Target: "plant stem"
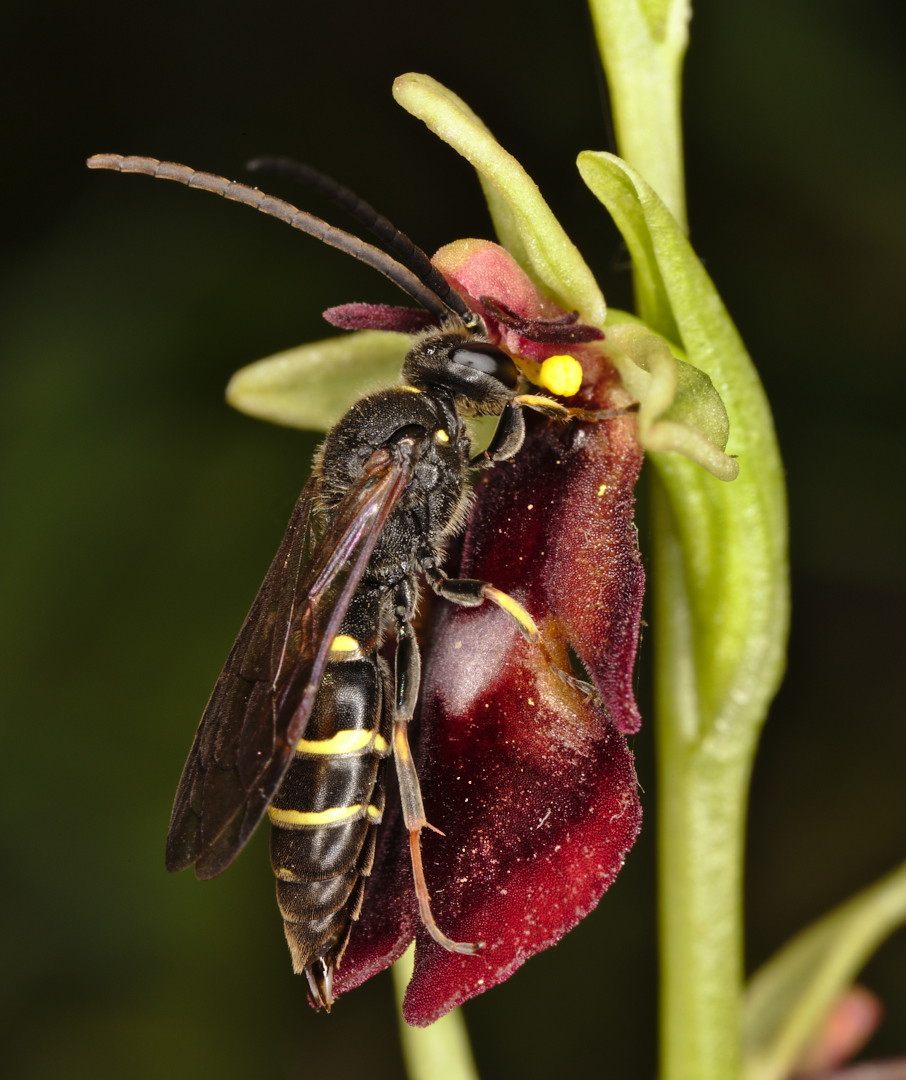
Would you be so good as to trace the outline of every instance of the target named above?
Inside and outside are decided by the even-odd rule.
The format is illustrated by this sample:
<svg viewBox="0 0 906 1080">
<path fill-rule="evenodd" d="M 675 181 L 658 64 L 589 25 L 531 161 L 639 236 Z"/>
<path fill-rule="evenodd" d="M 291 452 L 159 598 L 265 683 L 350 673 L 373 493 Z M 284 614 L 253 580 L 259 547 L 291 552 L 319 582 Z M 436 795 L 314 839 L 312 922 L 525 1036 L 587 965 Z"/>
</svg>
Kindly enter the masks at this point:
<svg viewBox="0 0 906 1080">
<path fill-rule="evenodd" d="M 598 42 L 608 79 L 620 154 L 653 187 L 672 215 L 663 214 L 640 188 L 648 232 L 636 254 L 650 263 L 635 270 L 637 311 L 653 328 L 684 347 L 691 362 L 710 375 L 728 410 L 731 447 L 740 464 L 740 479 L 725 485 L 671 454 L 655 454 L 652 509 L 656 732 L 659 804 L 658 821 L 661 978 L 661 1075 L 664 1080 L 736 1080 L 741 1070 L 743 959 L 742 886 L 745 816 L 751 766 L 760 728 L 782 672 L 787 623 L 786 529 L 782 471 L 769 411 L 755 371 L 711 283 L 680 236 L 686 222 L 680 117 L 680 74 L 687 38 L 689 0 L 590 0 Z M 632 208 L 621 215 L 632 226 Z M 620 209 L 621 190 L 612 199 Z"/>
<path fill-rule="evenodd" d="M 468 1035 L 460 1009 L 456 1008 L 427 1028 L 412 1028 L 402 1019 L 402 1001 L 413 971 L 414 961 L 414 944 L 393 966 L 392 970 L 397 999 L 401 1044 L 409 1080 L 479 1080 L 473 1057 Z"/>
<path fill-rule="evenodd" d="M 674 678 L 657 680 L 657 710 L 659 910 L 661 966 L 661 1077 L 671 1080 L 728 1080 L 739 1075 L 741 1036 L 740 1010 L 743 974 L 742 917 L 742 864 L 745 812 L 750 756 L 737 754 L 723 761 L 692 734 L 698 730 L 698 706 L 691 652 L 692 629 L 687 623 L 687 604 L 675 596 L 675 586 L 683 587 L 682 554 L 667 497 L 655 480 L 654 517 L 654 576 L 659 583 L 655 599 L 659 671 L 670 670 Z"/>
<path fill-rule="evenodd" d="M 746 810 L 738 790 L 745 786 L 737 773 L 728 785 L 726 765 L 708 770 L 691 755 L 677 769 L 678 753 L 667 748 L 660 759 L 670 764 L 659 773 L 659 831 L 660 835 L 659 866 L 663 885 L 660 895 L 661 956 L 661 1075 L 672 1080 L 725 1080 L 739 1075 L 742 983 L 740 836 Z M 661 725 L 660 732 L 669 731 L 669 725 Z"/>
</svg>

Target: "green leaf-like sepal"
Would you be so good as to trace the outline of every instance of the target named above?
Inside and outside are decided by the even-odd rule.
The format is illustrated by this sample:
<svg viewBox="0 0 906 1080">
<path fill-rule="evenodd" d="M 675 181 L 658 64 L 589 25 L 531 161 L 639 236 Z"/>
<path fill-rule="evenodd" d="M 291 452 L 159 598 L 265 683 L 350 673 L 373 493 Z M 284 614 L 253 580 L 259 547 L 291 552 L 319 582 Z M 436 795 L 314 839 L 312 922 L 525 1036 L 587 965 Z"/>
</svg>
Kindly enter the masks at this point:
<svg viewBox="0 0 906 1080">
<path fill-rule="evenodd" d="M 668 700 L 685 701 L 684 738 L 696 742 L 705 732 L 751 747 L 782 673 L 788 616 L 786 512 L 782 466 L 767 401 L 752 362 L 716 290 L 678 224 L 652 189 L 624 162 L 609 153 L 584 152 L 577 163 L 584 180 L 611 213 L 628 246 L 636 274 L 640 312 L 646 323 L 684 350 L 689 363 L 709 375 L 727 411 L 730 428 L 729 450 L 739 461 L 739 479 L 723 486 L 676 454 L 652 454 L 668 496 L 682 558 L 681 579 L 664 588 L 665 620 L 675 619 L 688 604 L 689 629 L 672 640 L 678 651 L 661 657 L 686 689 L 665 695 Z"/>
<path fill-rule="evenodd" d="M 408 73 L 394 82 L 394 96 L 398 103 L 466 158 L 478 170 L 500 241 L 536 282 L 567 311 L 579 311 L 584 321 L 600 326 L 606 317 L 606 304 L 592 273 L 542 197 L 537 187 L 516 159 L 501 147 L 487 128 L 461 99 L 429 76 Z"/>
<path fill-rule="evenodd" d="M 738 463 L 724 453 L 729 435 L 729 425 L 726 410 L 709 376 L 673 354 L 681 351 L 637 322 L 614 323 L 609 319 L 607 335 L 607 356 L 619 371 L 625 388 L 640 402 L 638 417 L 639 440 L 645 449 L 651 451 L 672 451 L 684 455 L 722 480 L 735 480 L 739 473 Z"/>
<path fill-rule="evenodd" d="M 238 410 L 258 418 L 286 426 L 323 431 L 329 430 L 348 410 L 365 387 L 376 388 L 398 382 L 400 369 L 411 342 L 409 335 L 384 331 L 361 331 L 293 348 L 244 367 L 233 375 L 227 388 L 227 401 Z"/>
<path fill-rule="evenodd" d="M 623 157 L 632 163 L 658 193 L 685 230 L 685 210 L 681 118 L 681 70 L 688 42 L 688 25 L 691 12 L 690 0 L 590 0 L 589 5 L 607 79 L 617 144 Z"/>
</svg>

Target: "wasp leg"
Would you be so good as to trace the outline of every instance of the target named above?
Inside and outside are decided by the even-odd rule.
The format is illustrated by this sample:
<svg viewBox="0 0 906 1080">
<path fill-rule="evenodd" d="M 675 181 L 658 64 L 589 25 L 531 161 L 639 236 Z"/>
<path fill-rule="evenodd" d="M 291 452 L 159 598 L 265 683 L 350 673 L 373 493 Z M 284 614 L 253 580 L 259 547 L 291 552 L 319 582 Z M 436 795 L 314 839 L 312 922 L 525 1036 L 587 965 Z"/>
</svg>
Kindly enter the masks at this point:
<svg viewBox="0 0 906 1080">
<path fill-rule="evenodd" d="M 408 619 L 398 613 L 396 664 L 396 707 L 393 738 L 394 754 L 400 789 L 405 826 L 409 833 L 411 861 L 421 920 L 433 940 L 449 951 L 474 956 L 483 947 L 483 943 L 462 943 L 454 941 L 445 935 L 436 924 L 430 906 L 430 899 L 424 875 L 420 846 L 420 834 L 423 827 L 435 829 L 426 820 L 417 773 L 408 742 L 407 729 L 414 712 L 419 690 L 421 665 L 418 645 Z"/>
<path fill-rule="evenodd" d="M 513 403 L 518 399 L 510 399 L 500 415 L 491 440 L 486 449 L 470 460 L 470 468 L 488 468 L 496 462 L 511 459 L 519 452 L 525 437 L 525 419 L 520 405 Z"/>
<path fill-rule="evenodd" d="M 437 594 L 461 606 L 476 607 L 487 601 L 494 604 L 510 616 L 527 642 L 539 650 L 549 668 L 565 684 L 581 694 L 586 701 L 592 701 L 600 707 L 605 708 L 599 694 L 591 684 L 579 679 L 556 663 L 541 631 L 527 610 L 512 597 L 486 582 L 474 579 L 449 579 L 436 565 L 433 559 L 428 558 L 422 564 L 428 583 Z"/>
<path fill-rule="evenodd" d="M 470 460 L 470 468 L 486 468 L 498 462 L 512 459 L 522 446 L 525 434 L 524 408 L 529 408 L 549 418 L 562 421 L 575 420 L 594 422 L 621 417 L 629 413 L 638 411 L 639 403 L 633 403 L 624 408 L 597 411 L 565 406 L 555 399 L 542 395 L 522 394 L 510 399 L 500 416 L 491 441 L 486 449 Z"/>
<path fill-rule="evenodd" d="M 511 399 L 509 405 L 513 407 L 519 406 L 529 408 L 553 419 L 565 421 L 573 419 L 594 422 L 617 418 L 638 411 L 639 404 L 635 402 L 625 407 L 606 410 L 591 410 L 565 406 L 555 399 L 540 395 L 522 394 Z"/>
</svg>

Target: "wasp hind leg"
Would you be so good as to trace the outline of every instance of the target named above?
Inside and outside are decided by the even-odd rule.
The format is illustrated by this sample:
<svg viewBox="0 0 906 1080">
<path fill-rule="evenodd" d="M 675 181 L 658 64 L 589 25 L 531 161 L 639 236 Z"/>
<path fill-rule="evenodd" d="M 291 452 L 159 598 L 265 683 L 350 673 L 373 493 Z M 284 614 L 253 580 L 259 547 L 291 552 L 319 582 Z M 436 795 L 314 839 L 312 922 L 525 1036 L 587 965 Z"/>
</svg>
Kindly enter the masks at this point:
<svg viewBox="0 0 906 1080">
<path fill-rule="evenodd" d="M 591 701 L 601 708 L 605 708 L 603 702 L 594 686 L 561 667 L 555 660 L 540 629 L 526 609 L 512 597 L 486 582 L 475 579 L 448 579 L 432 559 L 428 557 L 422 564 L 428 583 L 437 594 L 450 601 L 464 607 L 477 607 L 486 601 L 492 603 L 506 613 L 513 621 L 526 641 L 538 649 L 546 664 L 559 680 L 581 695 L 587 701 Z"/>
<path fill-rule="evenodd" d="M 410 852 L 414 882 L 421 920 L 433 940 L 450 952 L 476 956 L 484 946 L 482 942 L 470 943 L 456 942 L 443 933 L 437 924 L 431 911 L 430 898 L 424 874 L 420 845 L 421 830 L 426 827 L 438 832 L 426 819 L 417 773 L 408 742 L 407 729 L 412 718 L 419 691 L 421 666 L 419 648 L 411 625 L 403 609 L 398 609 L 397 625 L 396 676 L 396 703 L 393 734 L 393 749 L 399 783 L 405 826 L 409 834 Z"/>
</svg>

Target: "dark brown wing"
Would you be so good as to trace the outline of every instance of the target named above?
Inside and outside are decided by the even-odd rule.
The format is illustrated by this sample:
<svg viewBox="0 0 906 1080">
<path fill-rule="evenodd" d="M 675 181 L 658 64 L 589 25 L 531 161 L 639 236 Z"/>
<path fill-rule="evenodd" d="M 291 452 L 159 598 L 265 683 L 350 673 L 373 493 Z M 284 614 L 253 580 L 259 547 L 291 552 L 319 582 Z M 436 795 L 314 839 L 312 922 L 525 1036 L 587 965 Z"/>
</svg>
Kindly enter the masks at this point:
<svg viewBox="0 0 906 1080">
<path fill-rule="evenodd" d="M 174 872 L 195 863 L 198 878 L 210 878 L 222 872 L 235 858 L 263 816 L 284 775 L 310 715 L 332 643 L 385 524 L 412 475 L 414 458 L 381 448 L 370 457 L 361 476 L 339 503 L 332 526 L 320 537 L 313 535 L 319 516 L 314 506 L 314 480 L 308 482 L 297 503 L 285 536 L 241 630 L 205 710 L 176 794 L 167 843 L 167 868 Z"/>
</svg>

